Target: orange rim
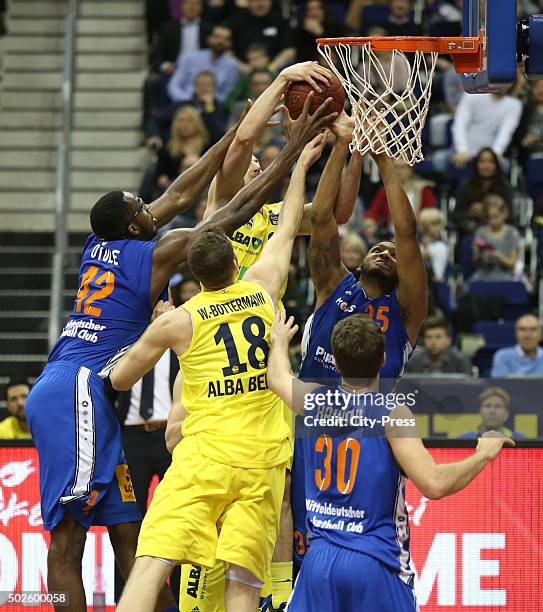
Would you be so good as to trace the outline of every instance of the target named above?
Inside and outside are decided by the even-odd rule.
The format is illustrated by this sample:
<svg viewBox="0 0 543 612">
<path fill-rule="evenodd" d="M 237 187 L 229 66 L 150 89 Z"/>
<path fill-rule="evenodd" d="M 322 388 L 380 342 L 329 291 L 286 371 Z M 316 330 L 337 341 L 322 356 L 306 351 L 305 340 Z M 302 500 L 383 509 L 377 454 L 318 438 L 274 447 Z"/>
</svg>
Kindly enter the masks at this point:
<svg viewBox="0 0 543 612">
<path fill-rule="evenodd" d="M 369 43 L 372 49 L 378 51 L 391 51 L 395 49 L 399 51 L 411 53 L 415 52 L 449 54 L 452 58 L 457 72 L 477 72 L 483 69 L 483 48 L 481 36 L 477 37 L 418 37 L 385 36 L 381 37 L 355 37 L 333 38 L 318 38 L 316 42 L 320 45 L 327 46 L 338 46 L 342 44 L 349 46 L 362 46 Z"/>
</svg>

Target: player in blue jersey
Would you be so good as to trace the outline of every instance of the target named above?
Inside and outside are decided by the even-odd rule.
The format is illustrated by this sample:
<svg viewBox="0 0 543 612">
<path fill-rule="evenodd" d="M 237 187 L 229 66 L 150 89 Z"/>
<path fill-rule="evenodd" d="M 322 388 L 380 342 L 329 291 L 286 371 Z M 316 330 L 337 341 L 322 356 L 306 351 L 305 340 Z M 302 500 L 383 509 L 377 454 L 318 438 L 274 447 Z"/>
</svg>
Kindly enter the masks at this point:
<svg viewBox="0 0 543 612">
<path fill-rule="evenodd" d="M 300 373 L 302 379 L 324 382 L 338 380 L 340 375 L 334 364 L 331 343 L 332 330 L 337 322 L 355 313 L 365 313 L 382 325 L 386 340 L 386 361 L 380 372 L 382 379 L 393 379 L 399 377 L 415 346 L 416 340 L 427 313 L 427 281 L 425 268 L 418 241 L 415 215 L 395 169 L 393 160 L 385 155 L 374 155 L 384 184 L 394 226 L 395 242 L 383 242 L 371 247 L 360 268 L 358 280 L 341 262 L 338 226 L 334 214 L 334 205 L 342 178 L 342 171 L 348 150 L 345 140 L 338 139 L 319 182 L 311 211 L 312 229 L 308 257 L 311 276 L 316 292 L 315 310 L 306 324 L 302 344 L 303 360 Z M 304 484 L 304 455 L 296 438 L 292 476 L 292 505 L 294 524 L 294 560 L 298 567 L 301 563 L 308 544 L 305 526 L 305 508 L 302 504 Z M 349 130 L 348 122 L 342 121 L 343 129 Z"/>
<path fill-rule="evenodd" d="M 229 234 L 252 217 L 287 173 L 301 150 L 334 115 L 325 116 L 327 102 L 309 117 L 310 95 L 300 118 L 290 124 L 290 140 L 269 169 L 245 188 L 225 207 L 194 228 L 173 230 L 154 241 L 157 229 L 188 207 L 216 173 L 235 134 L 235 127 L 202 158 L 174 182 L 161 198 L 149 205 L 130 193 L 114 191 L 101 198 L 91 210 L 92 235 L 88 238 L 83 251 L 78 291 L 70 318 L 49 357 L 47 365 L 31 391 L 27 401 L 27 419 L 39 454 L 41 506 L 44 527 L 52 533 L 48 557 L 48 586 L 50 591 L 69 591 L 71 611 L 86 610 L 85 596 L 81 574 L 81 563 L 87 529 L 92 525 L 106 525 L 120 569 L 127 576 L 134 562 L 140 516 L 135 501 L 121 444 L 120 429 L 110 405 L 104 380 L 117 361 L 148 325 L 154 307 L 166 287 L 172 273 L 185 262 L 190 245 L 202 230 L 218 224 Z"/>
<path fill-rule="evenodd" d="M 398 406 L 379 392 L 379 372 L 385 361 L 385 336 L 379 324 L 365 315 L 357 314 L 339 321 L 333 329 L 331 343 L 336 366 L 341 375 L 340 381 L 328 386 L 303 382 L 292 376 L 287 345 L 297 329 L 291 318 L 286 322 L 284 310 L 277 317 L 271 332 L 272 347 L 268 358 L 267 384 L 305 421 L 303 442 L 306 460 L 306 503 L 311 544 L 301 569 L 287 610 L 291 612 L 414 612 L 417 608 L 413 588 L 414 574 L 410 564 L 408 515 L 405 503 L 405 481 L 408 476 L 425 497 L 436 500 L 465 488 L 499 452 L 504 443 L 514 445 L 512 440 L 495 431 L 479 440 L 475 453 L 460 462 L 437 465 L 422 443 L 412 413 L 407 406 Z"/>
</svg>

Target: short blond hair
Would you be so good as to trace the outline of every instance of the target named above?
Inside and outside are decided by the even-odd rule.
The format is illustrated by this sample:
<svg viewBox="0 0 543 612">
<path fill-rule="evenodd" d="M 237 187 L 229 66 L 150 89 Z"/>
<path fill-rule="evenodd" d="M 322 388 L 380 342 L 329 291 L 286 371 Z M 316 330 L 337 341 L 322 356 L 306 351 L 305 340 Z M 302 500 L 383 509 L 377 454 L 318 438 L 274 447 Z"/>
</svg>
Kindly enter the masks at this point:
<svg viewBox="0 0 543 612">
<path fill-rule="evenodd" d="M 439 209 L 435 208 L 425 208 L 420 211 L 418 220 L 421 232 L 428 230 L 430 226 L 437 222 L 439 222 L 443 227 L 444 223 L 444 215 Z"/>
<path fill-rule="evenodd" d="M 479 396 L 479 404 L 482 405 L 482 403 L 491 397 L 496 396 L 501 398 L 507 410 L 509 411 L 511 400 L 510 395 L 503 389 L 499 387 L 487 387 Z"/>
<path fill-rule="evenodd" d="M 362 238 L 358 234 L 354 232 L 348 231 L 343 237 L 341 241 L 341 245 L 347 245 L 359 253 L 362 259 L 366 256 L 368 250 L 366 245 Z"/>
</svg>

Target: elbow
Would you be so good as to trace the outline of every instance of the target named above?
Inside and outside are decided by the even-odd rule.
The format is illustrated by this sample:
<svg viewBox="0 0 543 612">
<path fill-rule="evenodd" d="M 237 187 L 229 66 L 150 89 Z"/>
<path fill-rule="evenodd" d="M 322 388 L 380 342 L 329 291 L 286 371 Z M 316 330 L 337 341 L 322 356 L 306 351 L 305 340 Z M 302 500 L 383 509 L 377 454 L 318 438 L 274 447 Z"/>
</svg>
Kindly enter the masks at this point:
<svg viewBox="0 0 543 612">
<path fill-rule="evenodd" d="M 171 432 L 166 431 L 165 438 L 166 447 L 169 453 L 172 454 L 174 449 L 176 445 L 176 442 Z"/>
<path fill-rule="evenodd" d="M 237 147 L 242 149 L 246 149 L 249 147 L 253 147 L 255 140 L 255 136 L 252 129 L 251 129 L 243 125 L 246 122 L 242 122 L 236 133 L 234 140 L 231 146 L 232 148 Z"/>
<path fill-rule="evenodd" d="M 110 375 L 110 379 L 112 387 L 116 391 L 127 391 L 131 389 L 132 385 L 128 380 L 121 378 L 123 377 L 114 371 Z"/>
<path fill-rule="evenodd" d="M 430 500 L 437 500 L 441 499 L 446 496 L 446 492 L 442 486 L 437 482 L 430 482 L 420 489 L 420 491 L 424 496 Z"/>
</svg>

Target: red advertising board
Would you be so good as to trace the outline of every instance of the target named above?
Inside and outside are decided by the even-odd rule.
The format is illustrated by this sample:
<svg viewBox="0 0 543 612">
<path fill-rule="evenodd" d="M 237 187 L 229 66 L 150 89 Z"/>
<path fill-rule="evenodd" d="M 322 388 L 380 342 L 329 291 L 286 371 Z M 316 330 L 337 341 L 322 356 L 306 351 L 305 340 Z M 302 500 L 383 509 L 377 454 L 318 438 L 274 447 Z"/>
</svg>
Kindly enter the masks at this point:
<svg viewBox="0 0 543 612">
<path fill-rule="evenodd" d="M 423 611 L 460 610 L 467 612 L 505 611 L 510 612 L 542 612 L 543 605 L 543 449 L 539 448 L 506 449 L 464 490 L 452 496 L 436 501 L 426 500 L 409 482 L 406 495 L 410 507 L 411 551 L 418 578 L 416 591 L 420 607 Z M 437 462 L 442 463 L 461 460 L 474 451 L 467 449 L 430 449 Z"/>
<path fill-rule="evenodd" d="M 407 492 L 411 521 L 411 551 L 418 577 L 417 592 L 421 611 L 447 610 L 473 612 L 505 611 L 542 612 L 543 606 L 543 449 L 539 448 L 506 449 L 465 491 L 438 501 L 427 500 L 409 483 Z M 15 593 L 27 591 L 45 591 L 47 547 L 48 537 L 43 531 L 39 508 L 39 486 L 37 454 L 34 448 L 2 448 L 0 452 L 0 591 Z M 88 605 L 96 610 L 112 610 L 114 603 L 113 576 L 113 555 L 105 529 L 94 528 L 89 534 L 83 562 L 83 571 Z M 470 454 L 472 450 L 439 448 L 430 450 L 438 462 L 457 461 Z M 6 610 L 43 610 L 45 607 L 11 606 Z"/>
</svg>

